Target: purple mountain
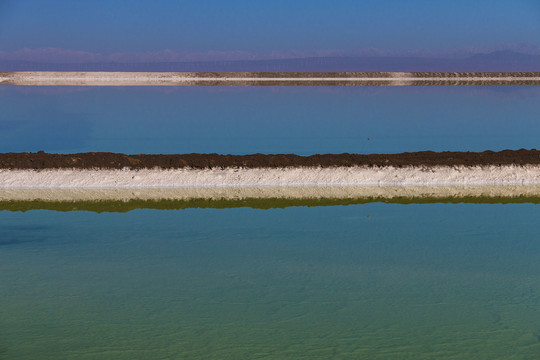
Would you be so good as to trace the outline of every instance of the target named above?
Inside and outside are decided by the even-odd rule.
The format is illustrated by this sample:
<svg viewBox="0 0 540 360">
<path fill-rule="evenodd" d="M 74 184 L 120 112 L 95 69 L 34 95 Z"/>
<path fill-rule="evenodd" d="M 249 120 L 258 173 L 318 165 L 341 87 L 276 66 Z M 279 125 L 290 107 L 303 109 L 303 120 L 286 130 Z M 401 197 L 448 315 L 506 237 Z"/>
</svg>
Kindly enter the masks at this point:
<svg viewBox="0 0 540 360">
<path fill-rule="evenodd" d="M 484 54 L 479 54 L 464 58 L 394 57 L 383 56 L 379 57 L 320 57 L 289 59 L 255 60 L 180 62 L 156 62 L 134 63 L 107 62 L 101 63 L 92 62 L 84 63 L 46 63 L 15 61 L 0 61 L 0 71 L 6 72 L 15 71 L 108 71 L 189 72 L 235 72 L 278 71 L 283 72 L 292 71 L 321 72 L 364 71 L 443 72 L 474 72 L 478 71 L 495 72 L 540 71 L 540 55 L 525 54 L 509 51 L 498 51 Z"/>
</svg>

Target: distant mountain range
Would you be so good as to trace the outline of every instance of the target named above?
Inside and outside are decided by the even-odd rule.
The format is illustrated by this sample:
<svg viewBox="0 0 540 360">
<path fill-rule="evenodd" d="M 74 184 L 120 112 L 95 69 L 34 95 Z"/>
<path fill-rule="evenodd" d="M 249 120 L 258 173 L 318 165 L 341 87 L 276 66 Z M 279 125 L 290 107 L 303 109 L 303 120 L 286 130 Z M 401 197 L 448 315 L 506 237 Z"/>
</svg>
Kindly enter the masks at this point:
<svg viewBox="0 0 540 360">
<path fill-rule="evenodd" d="M 58 63 L 49 63 L 18 61 L 0 61 L 0 72 L 23 71 L 121 71 L 166 72 L 236 72 L 245 71 L 249 72 L 260 71 L 303 71 L 310 72 L 319 71 L 323 72 L 338 71 L 389 71 L 418 72 L 424 71 L 433 72 L 504 72 L 531 71 L 540 72 L 540 55 L 525 54 L 509 51 L 499 51 L 483 54 L 479 54 L 464 58 L 397 57 L 320 57 L 285 59 L 217 61 L 123 63 L 118 62 Z"/>
</svg>

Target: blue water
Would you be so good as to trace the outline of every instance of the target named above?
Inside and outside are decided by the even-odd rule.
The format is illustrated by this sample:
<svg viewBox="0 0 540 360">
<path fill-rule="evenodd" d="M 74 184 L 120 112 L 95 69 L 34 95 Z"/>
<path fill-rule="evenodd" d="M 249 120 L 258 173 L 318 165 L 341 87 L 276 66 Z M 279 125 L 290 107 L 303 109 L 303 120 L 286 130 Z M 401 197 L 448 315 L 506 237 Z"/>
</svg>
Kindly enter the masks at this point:
<svg viewBox="0 0 540 360">
<path fill-rule="evenodd" d="M 528 148 L 537 148 L 540 131 L 538 123 L 540 87 L 531 86 L 457 87 L 220 87 L 109 88 L 19 87 L 1 86 L 0 91 L 0 152 L 41 150 L 60 153 L 94 151 L 105 151 L 131 153 L 188 153 L 192 152 L 245 154 L 250 153 L 294 153 L 306 155 L 317 153 L 393 153 L 406 151 L 435 150 L 475 151 Z"/>
<path fill-rule="evenodd" d="M 540 359 L 540 206 L 531 204 L 432 204 L 410 205 L 373 203 L 362 205 L 290 208 L 269 210 L 241 209 L 136 210 L 126 213 L 61 212 L 38 210 L 24 212 L 0 211 L 0 359 L 407 359 Z M 537 147 L 540 136 L 539 87 L 419 87 L 385 88 L 325 87 L 270 88 L 200 87 L 178 88 L 45 88 L 1 86 L 0 91 L 0 152 L 16 151 L 162 153 L 212 152 L 221 153 L 386 153 L 423 150 L 493 150 Z"/>
<path fill-rule="evenodd" d="M 3 300 L 0 309 L 0 357 L 7 359 L 118 359 L 149 358 L 226 359 L 250 358 L 435 359 L 532 359 L 540 357 L 540 244 L 538 240 L 540 209 L 537 205 L 454 205 L 444 204 L 422 205 L 369 204 L 365 205 L 264 210 L 243 209 L 140 210 L 123 214 L 65 213 L 38 211 L 0 214 L 0 291 Z"/>
</svg>

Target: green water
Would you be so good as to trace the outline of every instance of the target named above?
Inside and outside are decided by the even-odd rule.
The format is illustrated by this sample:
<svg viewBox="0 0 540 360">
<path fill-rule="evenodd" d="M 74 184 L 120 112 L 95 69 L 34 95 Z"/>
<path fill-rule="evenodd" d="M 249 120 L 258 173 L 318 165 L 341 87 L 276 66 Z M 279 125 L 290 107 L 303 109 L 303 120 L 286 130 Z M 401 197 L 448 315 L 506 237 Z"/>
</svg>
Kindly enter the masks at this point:
<svg viewBox="0 0 540 360">
<path fill-rule="evenodd" d="M 305 207 L 264 210 L 245 208 L 226 209 L 134 210 L 127 213 L 58 212 L 54 211 L 0 212 L 0 359 L 296 359 L 300 358 L 373 359 L 535 359 L 540 357 L 540 221 L 540 206 L 532 204 L 428 204 L 408 205 L 375 203 L 345 206 Z"/>
<path fill-rule="evenodd" d="M 158 199 L 146 200 L 142 199 L 122 200 L 105 200 L 55 201 L 34 200 L 22 201 L 0 201 L 0 211 L 4 210 L 11 211 L 52 210 L 65 212 L 74 211 L 90 211 L 99 213 L 106 212 L 127 212 L 139 209 L 174 210 L 199 208 L 200 209 L 225 209 L 247 207 L 255 209 L 282 209 L 294 206 L 305 206 L 309 207 L 320 206 L 354 205 L 378 202 L 398 204 L 435 204 L 439 203 L 456 204 L 464 203 L 479 204 L 540 204 L 540 196 L 518 195 L 516 196 L 495 197 L 479 196 L 454 196 L 440 197 L 418 196 L 398 196 L 390 198 L 378 197 L 338 198 L 250 198 L 224 199 L 199 198 L 185 199 Z"/>
</svg>

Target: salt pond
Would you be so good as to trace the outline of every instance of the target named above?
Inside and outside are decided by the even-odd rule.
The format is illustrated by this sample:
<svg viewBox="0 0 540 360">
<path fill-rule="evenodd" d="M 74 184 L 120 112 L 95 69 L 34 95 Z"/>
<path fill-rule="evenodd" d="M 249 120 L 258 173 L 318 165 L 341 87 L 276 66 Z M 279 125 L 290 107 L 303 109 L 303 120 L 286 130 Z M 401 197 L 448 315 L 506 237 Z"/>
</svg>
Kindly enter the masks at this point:
<svg viewBox="0 0 540 360">
<path fill-rule="evenodd" d="M 380 204 L 264 210 L 244 209 L 137 210 L 125 214 L 39 211 L 0 213 L 0 292 L 2 296 L 0 335 L 0 356 L 7 359 L 48 358 L 244 358 L 476 358 L 480 359 L 533 358 L 540 353 L 540 266 L 538 260 L 539 206 L 529 204 L 509 205 L 439 204 L 405 205 Z"/>
<path fill-rule="evenodd" d="M 540 241 L 540 206 L 533 204 L 396 204 L 372 203 L 341 206 L 303 206 L 264 210 L 250 208 L 162 210 L 136 209 L 127 213 L 35 210 L 24 212 L 0 211 L 0 359 L 84 359 L 183 358 L 188 359 L 297 358 L 528 359 L 540 357 Z M 0 151 L 110 151 L 130 153 L 172 153 L 195 152 L 242 153 L 393 152 L 427 150 L 497 150 L 535 147 L 540 136 L 538 91 L 537 87 L 399 88 L 191 88 L 187 89 L 21 88 L 0 87 Z M 39 209 L 12 204 L 11 210 Z"/>
<path fill-rule="evenodd" d="M 540 86 L 406 87 L 252 87 L 246 88 L 222 87 L 159 88 L 55 87 L 28 87 L 0 86 L 0 152 L 40 151 L 67 153 L 93 151 L 105 151 L 129 153 L 228 153 L 235 154 L 258 153 L 295 153 L 301 155 L 320 153 L 392 153 L 428 150 L 476 151 L 530 148 L 538 147 L 540 128 L 538 124 Z"/>
</svg>

